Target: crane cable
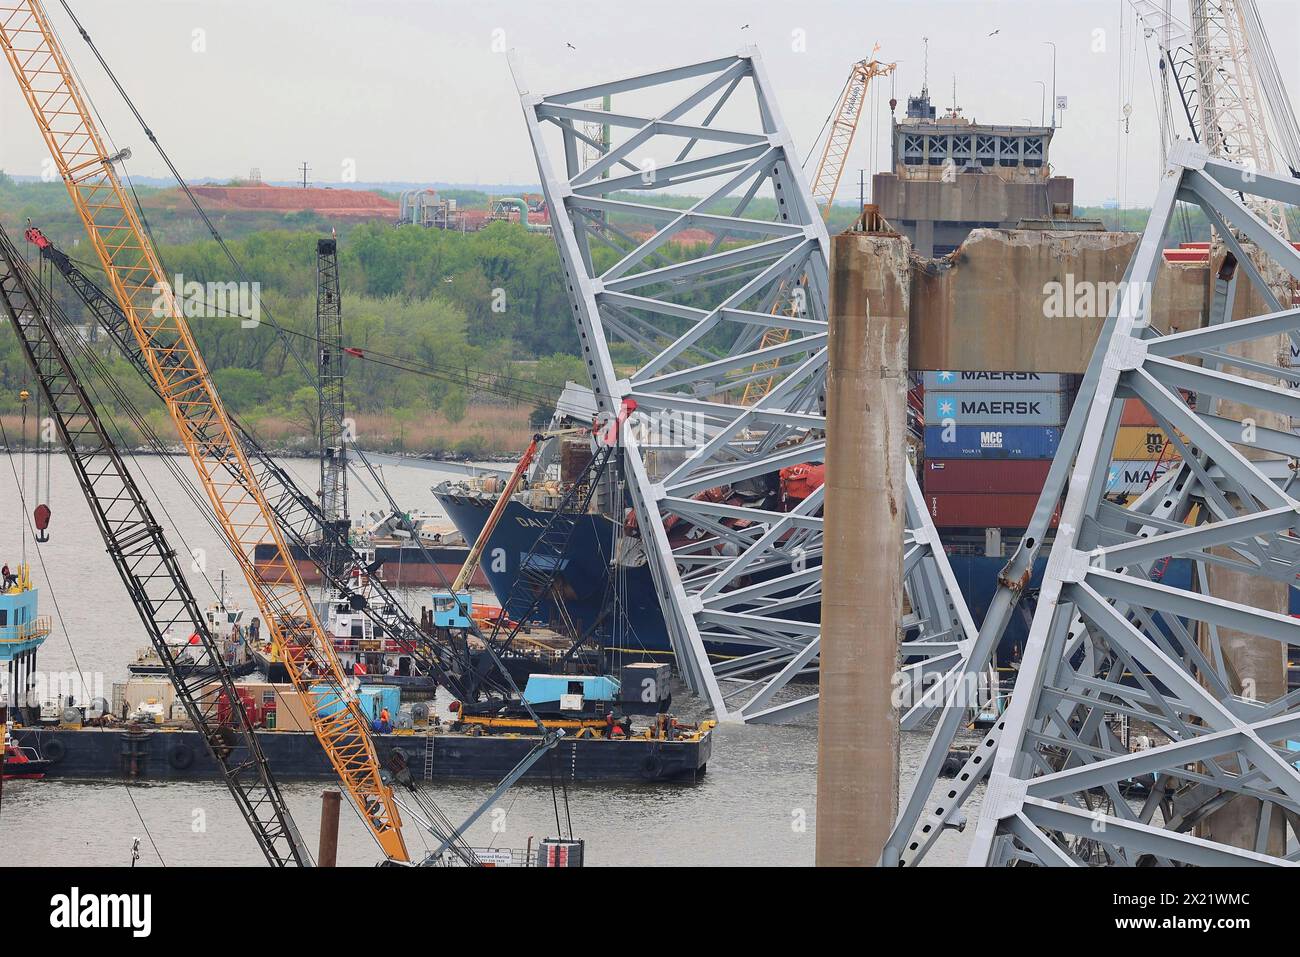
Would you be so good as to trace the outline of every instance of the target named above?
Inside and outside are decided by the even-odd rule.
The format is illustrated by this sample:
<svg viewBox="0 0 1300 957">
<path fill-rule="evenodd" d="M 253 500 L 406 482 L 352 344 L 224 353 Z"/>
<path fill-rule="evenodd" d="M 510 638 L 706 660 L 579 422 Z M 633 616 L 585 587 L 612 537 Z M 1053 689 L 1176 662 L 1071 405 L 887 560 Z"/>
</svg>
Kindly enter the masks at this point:
<svg viewBox="0 0 1300 957">
<path fill-rule="evenodd" d="M 96 378 L 101 381 L 115 403 L 159 459 L 214 533 L 221 536 L 221 527 L 206 500 L 188 477 L 144 414 L 116 380 L 106 363 L 88 344 L 81 341 L 71 320 L 62 310 L 52 310 L 47 307 L 47 313 L 62 343 L 83 376 L 83 385 L 94 399 L 101 418 L 116 433 L 119 449 L 134 459 L 138 454 L 130 448 L 121 425 L 95 383 Z M 137 474 L 180 543 L 192 557 L 196 554 L 144 470 L 140 470 Z M 202 563 L 194 562 L 191 566 L 204 581 L 215 599 L 221 597 Z"/>
<path fill-rule="evenodd" d="M 423 362 L 373 349 L 346 345 L 342 349 L 351 358 L 403 372 L 465 386 L 514 401 L 548 404 L 555 400 L 545 384 L 533 379 L 502 373 L 482 367 L 466 365 L 459 367 Z M 304 340 L 316 348 L 324 343 L 312 333 L 277 327 L 281 337 L 292 337 Z M 101 271 L 101 267 L 69 255 L 64 250 L 58 250 L 67 259 L 85 270 Z M 217 318 L 245 318 L 238 314 L 211 304 L 205 304 Z M 518 384 L 513 386 L 501 387 L 495 384 L 502 381 Z M 475 378 L 476 376 L 491 378 L 491 385 Z"/>
<path fill-rule="evenodd" d="M 90 687 L 80 663 L 54 588 L 53 579 L 46 568 L 42 549 L 34 549 L 48 591 L 75 669 L 83 689 Z M 148 839 L 163 866 L 167 866 L 166 862 L 134 797 L 130 782 L 122 778 L 121 783 Z M 10 467 L 18 484 L 20 507 L 24 520 L 24 564 L 26 563 L 25 552 L 26 535 L 31 532 L 30 519 L 27 515 L 25 490 L 10 455 Z M 0 440 L 7 449 L 9 445 L 8 434 L 0 417 Z"/>
<path fill-rule="evenodd" d="M 251 284 L 250 276 L 227 244 L 160 142 L 85 29 L 71 9 L 67 0 L 59 0 L 62 6 L 109 79 L 163 161 L 227 260 L 243 282 Z M 308 382 L 315 383 L 315 377 L 300 354 L 289 347 L 288 336 L 295 336 L 319 343 L 316 337 L 288 330 L 279 324 L 263 302 L 260 319 L 268 324 L 279 336 L 286 351 L 292 358 Z M 400 370 L 447 380 L 447 374 L 411 368 L 398 364 L 404 361 L 400 357 L 377 354 L 387 361 L 372 358 L 368 360 Z M 153 236 L 138 196 L 128 174 L 127 181 L 136 209 L 152 242 Z M 526 395 L 506 395 L 518 401 L 549 402 L 550 396 Z M 349 350 L 348 355 L 366 360 L 365 350 Z M 493 390 L 468 382 L 467 378 L 454 380 L 456 384 L 466 384 L 489 391 Z M 99 114 L 92 101 L 90 106 Z M 116 150 L 110 134 L 109 139 Z"/>
</svg>

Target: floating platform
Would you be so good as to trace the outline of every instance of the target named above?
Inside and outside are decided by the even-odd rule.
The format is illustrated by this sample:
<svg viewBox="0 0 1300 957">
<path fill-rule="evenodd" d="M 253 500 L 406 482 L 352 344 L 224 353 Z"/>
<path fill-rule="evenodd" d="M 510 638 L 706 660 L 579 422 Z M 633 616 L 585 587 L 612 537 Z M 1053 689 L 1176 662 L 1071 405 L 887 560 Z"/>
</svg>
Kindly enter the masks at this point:
<svg viewBox="0 0 1300 957">
<path fill-rule="evenodd" d="M 15 744 L 40 756 L 46 778 L 181 781 L 218 779 L 216 764 L 196 731 L 169 728 L 125 725 L 108 728 L 69 728 L 15 727 L 11 733 Z M 525 779 L 550 780 L 552 774 L 565 781 L 692 782 L 704 774 L 711 754 L 711 730 L 705 730 L 682 740 L 646 739 L 566 738 L 531 768 Z M 499 781 L 535 746 L 537 736 L 417 732 L 373 734 L 382 764 L 400 747 L 413 777 L 417 780 L 477 779 Z M 277 780 L 333 778 L 334 772 L 312 732 L 266 730 L 255 734 Z M 232 755 L 231 763 L 238 766 L 245 758 L 242 746 Z"/>
<path fill-rule="evenodd" d="M 465 545 L 426 545 L 424 549 L 409 545 L 378 545 L 374 546 L 375 558 L 383 567 L 383 576 L 388 588 L 428 588 L 443 587 L 458 575 L 470 549 Z M 285 570 L 274 543 L 262 543 L 255 546 L 254 561 L 257 574 L 266 581 L 281 581 Z M 289 544 L 290 554 L 305 585 L 319 585 L 323 579 L 306 546 Z M 489 583 L 482 570 L 478 568 L 469 582 L 471 587 L 487 589 Z"/>
</svg>

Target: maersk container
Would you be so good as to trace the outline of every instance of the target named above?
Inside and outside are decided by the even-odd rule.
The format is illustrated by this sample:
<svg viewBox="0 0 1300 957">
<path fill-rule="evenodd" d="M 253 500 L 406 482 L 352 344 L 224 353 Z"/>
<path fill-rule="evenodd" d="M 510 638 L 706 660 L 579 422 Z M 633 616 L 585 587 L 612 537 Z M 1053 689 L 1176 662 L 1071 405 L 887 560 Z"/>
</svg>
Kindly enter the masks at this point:
<svg viewBox="0 0 1300 957">
<path fill-rule="evenodd" d="M 945 391 L 934 390 L 926 392 L 924 405 L 927 425 L 939 425 L 949 420 L 958 425 L 1035 426 L 1062 426 L 1068 411 L 1068 399 L 1064 394 L 1051 392 L 967 391 Z"/>
<path fill-rule="evenodd" d="M 995 427 L 926 425 L 924 433 L 926 459 L 1050 459 L 1055 455 L 1062 430 L 1052 427 L 1022 426 Z"/>
<path fill-rule="evenodd" d="M 1162 462 L 1147 460 L 1116 460 L 1112 462 L 1108 471 L 1105 493 L 1109 495 L 1139 495 L 1169 470 L 1176 462 L 1168 457 Z"/>
<path fill-rule="evenodd" d="M 1073 386 L 1075 377 L 1069 374 L 1021 372 L 980 372 L 936 371 L 922 373 L 922 383 L 927 391 L 1018 391 L 1041 392 L 1066 391 Z"/>
<path fill-rule="evenodd" d="M 987 528 L 991 527 L 1010 528 L 1022 528 L 1028 525 L 1038 501 L 1039 494 L 964 493 L 950 492 L 946 493 L 925 493 L 925 501 L 935 526 L 939 528 Z M 1050 523 L 1055 526 L 1059 518 L 1059 504 Z"/>
<path fill-rule="evenodd" d="M 972 493 L 1037 494 L 1043 488 L 1051 463 L 1050 459 L 1025 460 L 993 459 L 927 459 L 923 465 L 923 488 L 926 493 L 962 492 Z"/>
</svg>

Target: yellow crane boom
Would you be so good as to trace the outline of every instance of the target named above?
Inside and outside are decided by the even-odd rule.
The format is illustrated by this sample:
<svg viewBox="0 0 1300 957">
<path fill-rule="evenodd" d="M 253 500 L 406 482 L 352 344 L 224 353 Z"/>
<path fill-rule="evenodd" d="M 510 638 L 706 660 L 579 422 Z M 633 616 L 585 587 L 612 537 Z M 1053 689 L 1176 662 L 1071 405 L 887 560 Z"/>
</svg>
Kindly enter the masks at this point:
<svg viewBox="0 0 1300 957">
<path fill-rule="evenodd" d="M 873 58 L 854 63 L 831 120 L 825 145 L 812 182 L 811 194 L 824 219 L 828 219 L 835 195 L 842 177 L 848 155 L 858 127 L 871 79 L 893 73 L 896 63 L 883 63 Z M 741 402 L 747 406 L 763 398 L 773 387 L 774 375 L 763 379 L 751 381 L 746 385 Z M 798 306 L 789 295 L 788 284 L 782 283 L 772 312 L 785 308 L 791 316 L 797 314 Z M 771 327 L 764 334 L 759 345 L 764 348 L 781 344 L 789 338 L 788 329 Z M 766 369 L 775 369 L 778 359 L 755 364 L 750 372 L 756 373 Z"/>
<path fill-rule="evenodd" d="M 152 245 L 113 167 L 117 157 L 110 156 L 39 0 L 0 0 L 0 43 L 141 350 L 231 548 L 245 576 L 278 653 L 308 711 L 315 732 L 333 766 L 385 855 L 392 861 L 408 861 L 397 806 L 381 775 L 377 754 L 363 713 L 346 683 L 332 645 L 322 628 L 266 499 L 253 474 Z M 273 582 L 262 579 L 253 567 L 254 548 L 264 542 L 273 543 L 279 557 L 273 566 L 284 569 Z M 239 481 L 227 477 L 233 462 Z"/>
<path fill-rule="evenodd" d="M 812 183 L 812 198 L 819 207 L 824 219 L 828 218 L 835 194 L 840 183 L 849 151 L 857 130 L 871 80 L 892 73 L 897 64 L 883 63 L 873 58 L 854 63 L 832 119 L 823 152 Z"/>
</svg>

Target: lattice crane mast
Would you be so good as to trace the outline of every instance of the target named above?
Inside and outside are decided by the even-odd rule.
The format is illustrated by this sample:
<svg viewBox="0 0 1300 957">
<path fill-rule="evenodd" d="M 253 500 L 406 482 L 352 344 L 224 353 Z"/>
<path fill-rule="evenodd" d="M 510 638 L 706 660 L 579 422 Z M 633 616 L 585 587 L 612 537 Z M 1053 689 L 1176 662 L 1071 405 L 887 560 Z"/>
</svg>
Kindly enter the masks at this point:
<svg viewBox="0 0 1300 957">
<path fill-rule="evenodd" d="M 1212 155 L 1239 162 L 1257 170 L 1295 173 L 1300 165 L 1300 131 L 1266 33 L 1255 0 L 1189 0 L 1190 22 L 1186 24 L 1173 14 L 1170 0 L 1130 0 L 1132 7 L 1161 50 L 1161 83 L 1167 87 L 1171 74 L 1193 139 L 1204 144 Z M 1289 236 L 1289 228 L 1280 203 L 1246 194 L 1247 203 L 1278 232 Z"/>
<path fill-rule="evenodd" d="M 392 861 L 409 861 L 397 806 L 383 777 L 365 717 L 345 680 L 331 642 L 325 634 L 269 504 L 254 475 L 150 240 L 114 166 L 124 156 L 108 152 L 40 0 L 0 2 L 0 43 L 118 301 L 128 321 L 220 525 L 325 752 L 384 854 Z M 259 576 L 254 565 L 254 548 L 261 542 L 272 542 L 283 571 L 275 581 Z M 243 481 L 232 480 L 226 471 L 232 465 Z"/>
<path fill-rule="evenodd" d="M 311 859 L 265 759 L 220 649 L 182 572 L 177 556 L 82 383 L 64 342 L 77 335 L 56 302 L 43 296 L 39 279 L 0 228 L 0 309 L 13 327 L 113 563 L 190 720 L 202 738 L 268 862 L 275 866 L 311 865 Z M 203 667 L 184 671 L 177 661 L 179 647 L 201 649 Z M 193 637 L 197 645 L 174 646 L 166 638 L 170 633 Z M 236 745 L 246 749 L 236 761 Z"/>
<path fill-rule="evenodd" d="M 1200 118 L 1205 143 L 1212 155 L 1233 159 L 1257 170 L 1276 171 L 1279 165 L 1269 132 L 1252 45 L 1247 39 L 1244 15 L 1253 0 L 1191 0 L 1192 45 L 1197 70 Z M 1289 234 L 1282 204 L 1252 197 L 1250 203 L 1272 228 L 1285 236 Z"/>
<path fill-rule="evenodd" d="M 348 430 L 345 423 L 341 302 L 336 237 L 317 240 L 317 301 L 316 305 L 318 397 L 318 431 L 320 474 L 320 504 L 326 521 L 324 546 L 327 560 L 333 568 L 343 559 L 337 542 L 348 535 L 346 439 Z"/>
<path fill-rule="evenodd" d="M 874 58 L 860 61 L 853 64 L 835 112 L 832 118 L 820 161 L 812 181 L 811 192 L 824 220 L 828 218 L 860 120 L 872 79 L 891 74 L 896 67 L 896 63 L 883 63 Z"/>
<path fill-rule="evenodd" d="M 366 558 L 344 535 L 334 538 L 335 548 L 328 553 L 318 545 L 328 538 L 330 526 L 317 496 L 298 486 L 293 478 L 235 415 L 229 416 L 286 541 L 309 557 L 323 576 L 341 594 L 352 594 L 348 569 L 365 566 Z M 441 643 L 425 632 L 379 576 L 370 578 L 371 602 L 363 603 L 359 611 L 401 641 L 424 673 L 436 675 L 443 686 L 462 701 L 470 697 L 476 683 L 466 683 L 469 665 L 458 657 L 456 649 Z M 120 305 L 35 226 L 27 228 L 26 237 L 61 275 L 103 331 L 155 394 L 160 394 Z M 232 463 L 227 464 L 228 475 L 237 482 L 242 477 Z M 389 608 L 392 617 L 378 615 L 376 607 Z"/>
<path fill-rule="evenodd" d="M 842 177 L 849 152 L 857 131 L 872 79 L 892 74 L 897 63 L 883 63 L 873 57 L 878 44 L 873 50 L 873 56 L 853 64 L 830 122 L 825 144 L 812 180 L 811 195 L 824 220 L 828 220 L 835 195 Z M 749 381 L 745 388 L 740 404 L 748 406 L 763 398 L 773 386 L 774 377 Z M 773 311 L 785 309 L 790 316 L 800 315 L 798 298 L 791 294 L 791 282 L 782 283 Z M 761 348 L 779 345 L 789 339 L 789 329 L 772 327 L 762 335 Z M 777 365 L 775 360 L 754 365 L 751 374 Z"/>
</svg>

